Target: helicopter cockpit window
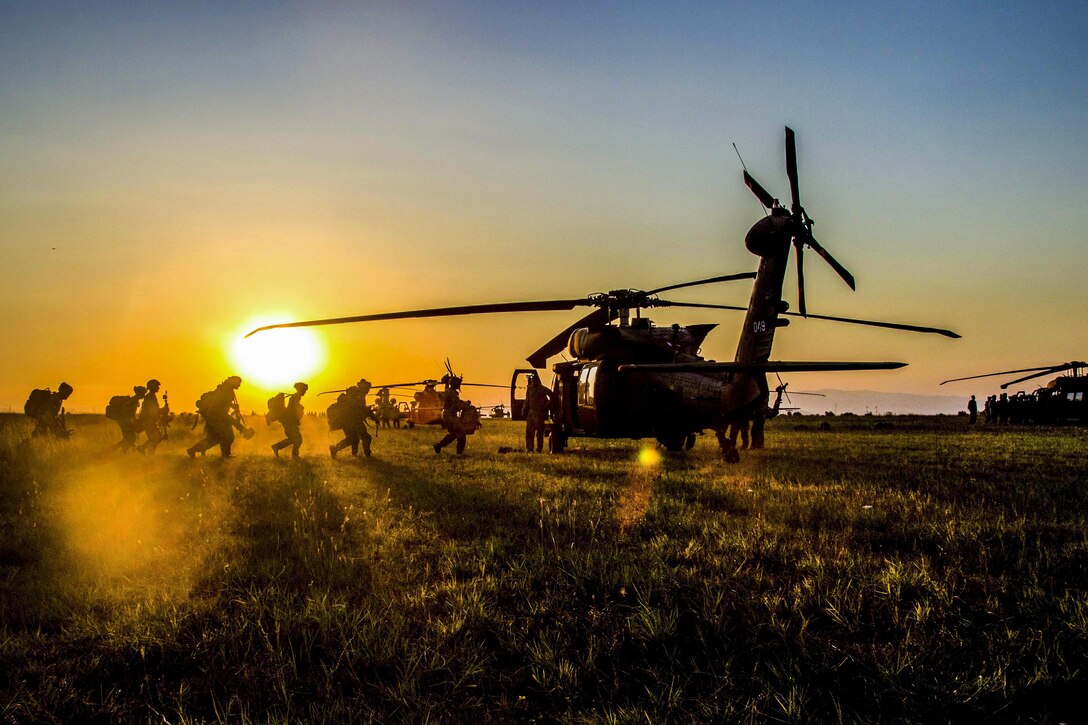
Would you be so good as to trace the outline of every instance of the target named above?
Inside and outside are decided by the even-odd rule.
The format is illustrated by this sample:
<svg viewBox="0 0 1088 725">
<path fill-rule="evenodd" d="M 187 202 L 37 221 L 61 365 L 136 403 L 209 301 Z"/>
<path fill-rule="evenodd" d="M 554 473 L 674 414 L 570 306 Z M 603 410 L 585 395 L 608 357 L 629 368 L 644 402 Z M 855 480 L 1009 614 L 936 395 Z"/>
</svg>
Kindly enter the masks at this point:
<svg viewBox="0 0 1088 725">
<path fill-rule="evenodd" d="M 590 367 L 583 370 L 578 385 L 578 404 L 590 406 L 594 405 L 594 387 L 597 367 Z"/>
</svg>

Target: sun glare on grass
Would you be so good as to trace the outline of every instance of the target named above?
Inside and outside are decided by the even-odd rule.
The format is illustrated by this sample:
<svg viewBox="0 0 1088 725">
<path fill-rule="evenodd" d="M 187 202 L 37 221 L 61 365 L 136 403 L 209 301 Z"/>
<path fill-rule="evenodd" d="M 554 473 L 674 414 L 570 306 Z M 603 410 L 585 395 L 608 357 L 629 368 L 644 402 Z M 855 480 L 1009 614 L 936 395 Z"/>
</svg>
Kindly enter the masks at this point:
<svg viewBox="0 0 1088 725">
<path fill-rule="evenodd" d="M 638 460 L 641 465 L 645 467 L 653 467 L 658 465 L 661 460 L 661 454 L 656 448 L 645 446 L 640 449 L 638 456 Z"/>
<path fill-rule="evenodd" d="M 244 333 L 269 322 L 260 321 L 251 323 L 235 338 L 231 352 L 232 361 L 244 379 L 266 389 L 276 389 L 288 387 L 295 382 L 304 381 L 323 367 L 326 359 L 326 351 L 322 340 L 314 330 L 307 328 L 290 328 L 265 331 L 248 338 L 244 338 Z"/>
</svg>

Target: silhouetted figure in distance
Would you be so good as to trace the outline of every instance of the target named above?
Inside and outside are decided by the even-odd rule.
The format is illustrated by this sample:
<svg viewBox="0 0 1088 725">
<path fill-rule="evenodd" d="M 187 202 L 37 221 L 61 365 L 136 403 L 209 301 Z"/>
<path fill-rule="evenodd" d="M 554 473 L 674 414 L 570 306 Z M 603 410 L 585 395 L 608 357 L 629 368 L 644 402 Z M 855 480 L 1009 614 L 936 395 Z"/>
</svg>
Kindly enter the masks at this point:
<svg viewBox="0 0 1088 725">
<path fill-rule="evenodd" d="M 137 422 L 138 431 L 143 432 L 146 436 L 145 442 L 137 447 L 138 451 L 145 455 L 153 455 L 162 438 L 162 432 L 160 426 L 162 411 L 157 398 L 157 393 L 161 387 L 161 383 L 156 379 L 150 379 L 146 386 L 147 392 L 142 401 Z"/>
<path fill-rule="evenodd" d="M 292 450 L 292 458 L 299 459 L 299 451 L 303 440 L 300 429 L 304 414 L 304 408 L 301 403 L 301 399 L 308 390 L 308 385 L 302 381 L 294 384 L 295 393 L 289 397 L 285 412 L 279 420 L 284 429 L 285 438 L 271 446 L 276 457 L 279 458 L 279 451 L 290 446 Z"/>
<path fill-rule="evenodd" d="M 461 414 L 467 405 L 460 398 L 460 389 L 462 378 L 448 373 L 441 378 L 446 387 L 443 396 L 442 425 L 448 432 L 440 441 L 433 446 L 436 454 L 440 454 L 443 448 L 456 440 L 456 453 L 460 455 L 464 453 L 467 440 L 467 433 L 462 425 Z"/>
<path fill-rule="evenodd" d="M 50 436 L 57 438 L 68 438 L 70 434 L 66 427 L 63 402 L 69 398 L 73 391 L 72 386 L 63 381 L 58 387 L 58 391 L 53 392 L 48 389 L 36 389 L 32 391 L 24 407 L 24 412 L 35 421 L 35 427 L 32 433 L 32 437 Z"/>
<path fill-rule="evenodd" d="M 537 375 L 533 374 L 528 377 L 525 403 L 526 417 L 526 424 L 525 439 L 527 452 L 533 452 L 535 447 L 535 452 L 542 452 L 545 426 L 552 402 L 552 393 L 542 383 Z"/>
<path fill-rule="evenodd" d="M 111 398 L 106 409 L 106 417 L 116 422 L 121 430 L 122 438 L 111 448 L 124 452 L 130 451 L 135 447 L 138 435 L 137 414 L 140 402 L 146 396 L 147 390 L 145 386 L 138 385 L 133 387 L 133 396 L 118 395 Z"/>
<path fill-rule="evenodd" d="M 242 419 L 235 392 L 242 385 L 242 379 L 237 376 L 230 376 L 216 387 L 213 391 L 203 394 L 197 402 L 197 409 L 205 421 L 205 438 L 186 450 L 190 458 L 216 446 L 220 447 L 222 457 L 226 458 L 231 456 L 231 448 L 235 439 L 234 428 L 241 432 L 246 437 L 252 437 L 252 431 L 246 427 Z"/>
</svg>

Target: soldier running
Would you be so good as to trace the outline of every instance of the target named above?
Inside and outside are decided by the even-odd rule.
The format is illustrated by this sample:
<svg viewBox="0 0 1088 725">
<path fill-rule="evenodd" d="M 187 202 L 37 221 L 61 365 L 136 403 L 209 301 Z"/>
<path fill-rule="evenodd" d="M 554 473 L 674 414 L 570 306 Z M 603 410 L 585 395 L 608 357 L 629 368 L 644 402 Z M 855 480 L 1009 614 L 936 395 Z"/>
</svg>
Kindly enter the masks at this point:
<svg viewBox="0 0 1088 725">
<path fill-rule="evenodd" d="M 139 431 L 137 424 L 137 412 L 141 401 L 147 393 L 147 387 L 138 385 L 133 387 L 133 396 L 118 395 L 111 399 L 106 411 L 106 417 L 115 421 L 121 430 L 122 438 L 112 448 L 123 452 L 130 451 L 135 447 Z"/>
<path fill-rule="evenodd" d="M 467 440 L 467 432 L 462 425 L 461 414 L 468 406 L 460 397 L 461 378 L 449 372 L 441 380 L 445 385 L 443 396 L 442 425 L 448 432 L 440 441 L 433 446 L 435 453 L 440 454 L 443 448 L 456 440 L 456 454 L 463 455 Z"/>
<path fill-rule="evenodd" d="M 146 441 L 136 448 L 140 453 L 146 455 L 154 455 L 156 449 L 162 439 L 160 424 L 162 410 L 158 402 L 157 393 L 161 387 L 161 383 L 156 379 L 150 379 L 146 386 L 147 393 L 143 398 L 137 421 L 137 430 L 146 434 Z"/>
<path fill-rule="evenodd" d="M 302 437 L 300 429 L 304 414 L 304 409 L 301 403 L 301 399 L 308 390 L 308 385 L 303 382 L 298 382 L 293 385 L 296 392 L 289 397 L 285 414 L 279 419 L 284 429 L 285 438 L 271 446 L 275 456 L 279 459 L 279 450 L 292 446 L 292 458 L 296 459 L 300 457 L 299 453 L 302 442 Z"/>
<path fill-rule="evenodd" d="M 73 387 L 66 382 L 62 382 L 55 393 L 45 389 L 37 389 L 32 392 L 24 407 L 24 412 L 34 420 L 36 426 L 32 432 L 32 437 L 50 436 L 57 438 L 68 438 L 70 434 L 66 427 L 64 416 L 63 402 L 69 398 L 73 391 Z"/>
<path fill-rule="evenodd" d="M 373 420 L 377 427 L 377 417 L 366 403 L 365 397 L 371 386 L 369 382 L 362 378 L 357 385 L 349 387 L 340 397 L 334 405 L 343 405 L 340 424 L 345 437 L 338 443 L 329 446 L 330 456 L 335 460 L 339 451 L 350 446 L 353 457 L 357 455 L 360 443 L 362 443 L 364 457 L 370 457 L 372 438 L 367 428 L 367 420 Z"/>
<path fill-rule="evenodd" d="M 535 451 L 539 453 L 543 451 L 543 445 L 545 424 L 551 407 L 552 399 L 552 392 L 544 386 L 537 375 L 533 374 L 528 377 L 525 403 L 526 419 L 525 439 L 527 452 L 533 452 L 535 442 Z"/>
<path fill-rule="evenodd" d="M 252 437 L 253 433 L 243 422 L 235 391 L 242 385 L 242 379 L 237 376 L 230 376 L 213 390 L 201 396 L 197 403 L 198 410 L 205 420 L 205 438 L 185 451 L 192 459 L 198 453 L 203 454 L 209 449 L 219 445 L 223 459 L 231 456 L 231 447 L 235 439 L 234 429 L 238 429 L 247 438 Z"/>
</svg>

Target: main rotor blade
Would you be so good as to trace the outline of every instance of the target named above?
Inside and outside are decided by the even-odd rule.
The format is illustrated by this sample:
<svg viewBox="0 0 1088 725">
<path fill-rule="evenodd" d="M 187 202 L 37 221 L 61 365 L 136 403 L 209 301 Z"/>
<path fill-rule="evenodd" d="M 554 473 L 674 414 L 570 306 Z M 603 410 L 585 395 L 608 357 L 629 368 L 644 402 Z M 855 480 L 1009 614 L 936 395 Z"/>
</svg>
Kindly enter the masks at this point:
<svg viewBox="0 0 1088 725">
<path fill-rule="evenodd" d="M 800 208 L 797 167 L 795 135 L 793 130 L 786 126 L 785 131 L 786 155 L 786 168 L 791 190 L 792 210 L 795 214 Z"/>
<path fill-rule="evenodd" d="M 1043 371 L 1039 374 L 1044 374 L 1058 367 L 1066 368 L 1074 366 L 1070 363 L 1065 366 L 1044 366 L 1004 371 L 958 378 L 942 381 L 939 385 L 943 385 L 947 383 L 989 377 L 1014 374 L 1026 372 Z"/>
<path fill-rule="evenodd" d="M 695 281 L 671 285 L 647 291 L 646 294 L 656 294 L 662 292 L 683 288 L 708 284 L 729 281 L 748 279 L 755 279 L 757 273 L 751 272 L 746 272 L 709 278 Z"/>
<path fill-rule="evenodd" d="M 604 326 L 616 317 L 602 307 L 588 314 L 559 333 L 529 356 L 527 360 L 534 368 L 541 369 L 545 367 L 547 359 L 563 350 L 574 331 L 580 328 L 587 327 L 591 328 Z"/>
<path fill-rule="evenodd" d="M 804 282 L 803 261 L 803 251 L 804 245 L 800 243 L 795 244 L 796 252 L 796 261 L 798 281 L 798 288 L 799 310 L 801 316 L 806 316 L 807 309 L 806 306 Z"/>
<path fill-rule="evenodd" d="M 764 207 L 769 209 L 775 207 L 775 199 L 745 170 L 743 174 L 745 184 L 752 190 Z"/>
<path fill-rule="evenodd" d="M 805 242 L 833 268 L 852 290 L 856 290 L 855 280 L 851 273 L 844 267 L 824 248 L 809 234 L 806 235 Z"/>
<path fill-rule="evenodd" d="M 589 299 L 552 300 L 529 302 L 520 302 L 458 306 L 385 313 L 274 324 L 260 327 L 248 333 L 245 337 L 249 337 L 255 333 L 272 329 L 315 326 L 412 318 L 423 318 L 495 313 L 568 310 L 578 306 L 593 304 Z"/>
<path fill-rule="evenodd" d="M 1001 389 L 1005 389 L 1012 385 L 1035 378 L 1064 371 L 1072 368 L 1074 365 L 1070 363 L 1069 363 L 1053 367 L 1049 369 L 1019 378 L 1005 383 L 1001 385 Z"/>
<path fill-rule="evenodd" d="M 841 322 L 893 329 L 926 333 L 937 334 L 952 338 L 961 338 L 959 334 L 946 329 L 867 320 L 814 314 L 801 315 L 795 312 L 782 312 L 781 315 Z M 671 302 L 659 300 L 659 306 L 668 306 L 747 311 L 747 307 L 693 303 Z"/>
<path fill-rule="evenodd" d="M 824 372 L 898 369 L 907 366 L 902 362 L 799 362 L 789 361 L 745 362 L 726 362 L 705 361 L 701 362 L 654 364 L 631 364 L 618 366 L 618 371 L 643 372 L 707 373 L 728 372 L 758 373 L 773 372 Z"/>
</svg>

